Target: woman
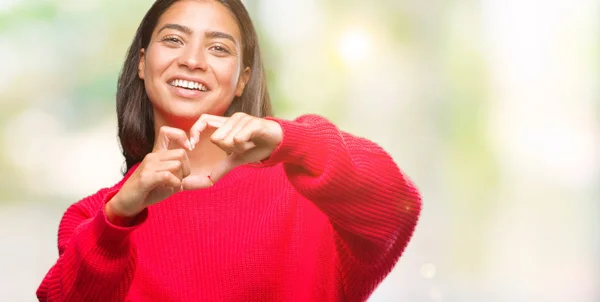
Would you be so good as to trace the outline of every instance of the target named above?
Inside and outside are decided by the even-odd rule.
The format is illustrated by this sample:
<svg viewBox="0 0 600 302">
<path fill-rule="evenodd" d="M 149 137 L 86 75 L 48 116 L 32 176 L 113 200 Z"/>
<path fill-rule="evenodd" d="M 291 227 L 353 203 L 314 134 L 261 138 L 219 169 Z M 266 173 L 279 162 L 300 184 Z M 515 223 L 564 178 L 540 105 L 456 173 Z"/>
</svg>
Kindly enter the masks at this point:
<svg viewBox="0 0 600 302">
<path fill-rule="evenodd" d="M 117 103 L 119 136 L 127 169 L 123 180 L 112 187 L 103 189 L 69 207 L 60 222 L 58 244 L 60 257 L 44 278 L 37 292 L 39 301 L 364 301 L 392 269 L 412 236 L 421 207 L 419 194 L 413 185 L 404 177 L 388 154 L 374 143 L 342 132 L 324 118 L 308 114 L 292 121 L 270 117 L 270 106 L 256 34 L 247 12 L 240 0 L 157 0 L 146 14 L 131 45 L 118 84 Z"/>
</svg>

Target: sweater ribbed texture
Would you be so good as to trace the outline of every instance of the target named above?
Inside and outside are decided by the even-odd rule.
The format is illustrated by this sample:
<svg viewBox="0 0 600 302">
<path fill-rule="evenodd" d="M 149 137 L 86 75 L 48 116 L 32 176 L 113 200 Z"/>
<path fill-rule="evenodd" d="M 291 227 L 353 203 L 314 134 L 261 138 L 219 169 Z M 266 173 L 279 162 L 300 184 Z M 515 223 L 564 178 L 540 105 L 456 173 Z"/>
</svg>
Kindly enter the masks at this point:
<svg viewBox="0 0 600 302">
<path fill-rule="evenodd" d="M 69 207 L 60 222 L 58 236 L 59 259 L 46 275 L 37 291 L 39 301 L 320 301 L 364 301 L 395 265 L 413 234 L 421 209 L 420 195 L 415 187 L 401 172 L 388 154 L 374 143 L 342 132 L 326 119 L 313 115 L 305 115 L 293 121 L 271 118 L 281 124 L 284 136 L 281 144 L 265 162 L 237 167 L 209 189 L 180 192 L 144 210 L 137 218 L 134 226 L 126 228 L 111 225 L 103 211 L 105 203 L 110 200 L 137 166 L 131 169 L 119 183 L 112 187 L 103 189 Z"/>
</svg>

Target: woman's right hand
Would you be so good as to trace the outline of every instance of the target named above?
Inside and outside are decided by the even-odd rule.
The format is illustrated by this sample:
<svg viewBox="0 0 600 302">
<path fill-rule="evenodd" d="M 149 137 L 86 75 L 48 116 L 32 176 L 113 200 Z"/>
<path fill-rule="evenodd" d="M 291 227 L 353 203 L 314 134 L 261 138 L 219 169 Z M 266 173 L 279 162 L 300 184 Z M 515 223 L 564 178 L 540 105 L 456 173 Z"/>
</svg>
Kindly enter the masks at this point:
<svg viewBox="0 0 600 302">
<path fill-rule="evenodd" d="M 105 212 L 110 222 L 119 225 L 130 225 L 134 218 L 148 206 L 161 201 L 182 190 L 182 180 L 190 174 L 190 166 L 186 151 L 192 148 L 185 132 L 180 129 L 165 126 L 161 127 L 152 152 L 145 156 L 141 163 L 123 185 L 119 192 L 105 205 Z"/>
</svg>

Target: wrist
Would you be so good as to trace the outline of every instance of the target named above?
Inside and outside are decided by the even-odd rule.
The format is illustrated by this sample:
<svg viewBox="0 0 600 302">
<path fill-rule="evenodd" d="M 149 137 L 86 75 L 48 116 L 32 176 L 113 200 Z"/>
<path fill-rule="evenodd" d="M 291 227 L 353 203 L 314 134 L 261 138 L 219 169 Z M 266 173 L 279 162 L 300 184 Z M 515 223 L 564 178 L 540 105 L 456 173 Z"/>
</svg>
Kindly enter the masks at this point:
<svg viewBox="0 0 600 302">
<path fill-rule="evenodd" d="M 123 227 L 129 227 L 133 225 L 136 217 L 142 211 L 124 211 L 120 204 L 118 199 L 118 193 L 110 200 L 105 204 L 104 210 L 107 218 L 109 222 L 115 225 Z"/>
</svg>

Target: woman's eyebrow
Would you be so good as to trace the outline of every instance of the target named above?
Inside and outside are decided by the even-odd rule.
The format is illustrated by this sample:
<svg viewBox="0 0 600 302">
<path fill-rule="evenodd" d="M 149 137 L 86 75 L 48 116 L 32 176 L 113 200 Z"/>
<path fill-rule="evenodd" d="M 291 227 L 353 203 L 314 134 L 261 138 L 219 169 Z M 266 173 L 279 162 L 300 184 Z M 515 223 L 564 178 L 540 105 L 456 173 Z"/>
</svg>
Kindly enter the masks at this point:
<svg viewBox="0 0 600 302">
<path fill-rule="evenodd" d="M 184 33 L 190 35 L 193 33 L 193 30 L 190 28 L 186 26 L 178 24 L 174 24 L 170 23 L 163 26 L 162 26 L 158 32 L 159 33 L 164 30 L 167 29 L 171 29 L 179 31 Z"/>
<path fill-rule="evenodd" d="M 208 38 L 217 39 L 221 38 L 222 39 L 227 39 L 231 41 L 237 46 L 237 43 L 233 36 L 229 34 L 217 31 L 207 31 L 204 35 Z"/>
</svg>

